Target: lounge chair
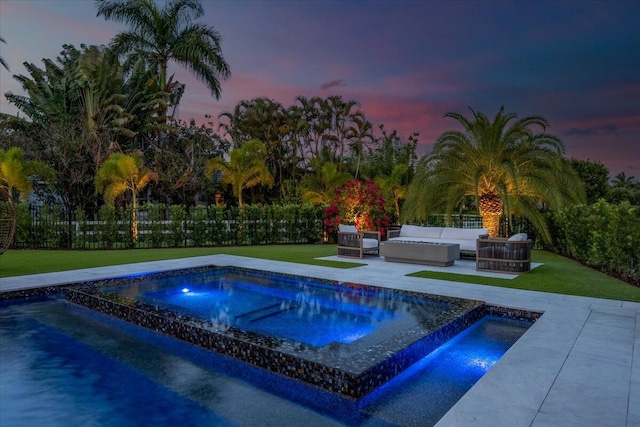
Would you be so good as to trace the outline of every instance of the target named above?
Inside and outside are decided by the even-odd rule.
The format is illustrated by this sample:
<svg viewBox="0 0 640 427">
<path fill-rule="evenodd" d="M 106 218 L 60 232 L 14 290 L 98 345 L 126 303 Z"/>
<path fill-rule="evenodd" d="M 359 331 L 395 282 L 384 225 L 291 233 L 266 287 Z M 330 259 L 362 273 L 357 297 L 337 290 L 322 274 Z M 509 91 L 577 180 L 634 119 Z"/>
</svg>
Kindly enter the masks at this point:
<svg viewBox="0 0 640 427">
<path fill-rule="evenodd" d="M 523 233 L 513 235 L 509 238 L 481 238 L 477 239 L 476 261 L 476 270 L 483 271 L 490 271 L 508 273 L 519 273 L 528 272 L 531 267 L 531 258 L 532 240 L 527 238 L 527 235 Z"/>
<path fill-rule="evenodd" d="M 342 257 L 361 258 L 365 255 L 372 255 L 379 256 L 380 244 L 380 233 L 375 231 L 358 231 L 354 225 L 346 225 L 340 224 L 337 238 L 338 242 L 338 256 Z"/>
</svg>

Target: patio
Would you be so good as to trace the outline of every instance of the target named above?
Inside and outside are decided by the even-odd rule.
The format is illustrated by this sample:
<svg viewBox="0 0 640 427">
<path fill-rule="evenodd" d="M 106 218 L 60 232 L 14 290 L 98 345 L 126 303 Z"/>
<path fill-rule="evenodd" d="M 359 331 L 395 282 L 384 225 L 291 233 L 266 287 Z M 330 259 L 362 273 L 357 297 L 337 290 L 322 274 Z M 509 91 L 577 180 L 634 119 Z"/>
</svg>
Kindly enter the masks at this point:
<svg viewBox="0 0 640 427">
<path fill-rule="evenodd" d="M 208 256 L 6 278 L 0 279 L 0 291 L 14 290 L 104 278 L 139 272 L 192 267 L 213 264 L 262 269 L 334 280 L 358 282 L 372 285 L 432 293 L 441 295 L 482 300 L 497 305 L 542 311 L 546 312 L 505 355 L 439 422 L 437 426 L 474 425 L 545 426 L 623 426 L 640 425 L 640 304 L 628 302 L 527 291 L 420 278 L 406 277 L 408 273 L 430 269 L 462 274 L 491 275 L 496 273 L 475 272 L 475 262 L 462 260 L 449 267 L 430 267 L 421 265 L 389 263 L 378 257 L 365 257 L 361 262 L 366 265 L 349 269 L 338 269 L 226 255 Z M 499 274 L 503 279 L 509 275 Z"/>
</svg>

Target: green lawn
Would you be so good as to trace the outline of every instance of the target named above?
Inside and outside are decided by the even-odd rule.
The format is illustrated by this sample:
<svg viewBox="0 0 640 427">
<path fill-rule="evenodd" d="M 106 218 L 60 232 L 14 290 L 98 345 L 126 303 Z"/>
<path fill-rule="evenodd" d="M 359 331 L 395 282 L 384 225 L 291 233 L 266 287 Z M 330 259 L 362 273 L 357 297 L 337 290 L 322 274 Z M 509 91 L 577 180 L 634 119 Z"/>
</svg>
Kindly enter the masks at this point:
<svg viewBox="0 0 640 427">
<path fill-rule="evenodd" d="M 614 278 L 584 266 L 575 261 L 549 252 L 536 250 L 532 254 L 532 261 L 544 264 L 527 273 L 519 275 L 516 279 L 504 279 L 446 273 L 423 271 L 411 274 L 411 276 L 480 284 L 503 287 L 591 297 L 640 302 L 640 288 Z"/>
<path fill-rule="evenodd" d="M 218 254 L 227 254 L 341 268 L 351 268 L 361 265 L 357 263 L 322 261 L 315 258 L 336 254 L 336 245 L 271 245 L 263 246 L 201 248 L 155 249 L 96 251 L 15 250 L 9 250 L 0 257 L 0 277 L 5 277 L 139 262 Z M 486 277 L 424 271 L 413 274 L 412 276 L 521 289 L 640 302 L 640 288 L 628 284 L 583 266 L 572 260 L 544 251 L 533 251 L 533 261 L 545 264 L 512 280 Z"/>
</svg>

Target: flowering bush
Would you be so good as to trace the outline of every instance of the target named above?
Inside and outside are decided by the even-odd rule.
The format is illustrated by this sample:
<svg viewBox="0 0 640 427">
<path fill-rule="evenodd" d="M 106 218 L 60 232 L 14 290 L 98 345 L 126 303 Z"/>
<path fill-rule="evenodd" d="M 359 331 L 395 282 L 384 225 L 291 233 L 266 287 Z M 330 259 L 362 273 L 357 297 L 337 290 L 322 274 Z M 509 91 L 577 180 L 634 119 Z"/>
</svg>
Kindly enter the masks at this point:
<svg viewBox="0 0 640 427">
<path fill-rule="evenodd" d="M 340 223 L 349 224 L 354 224 L 358 230 L 369 231 L 379 231 L 383 236 L 386 228 L 391 224 L 391 215 L 386 214 L 384 197 L 382 196 L 381 191 L 371 179 L 364 182 L 360 181 L 352 181 L 346 184 L 341 188 L 337 190 L 334 199 L 334 203 L 325 209 L 325 219 L 324 223 L 327 229 L 328 233 L 332 234 Z"/>
</svg>

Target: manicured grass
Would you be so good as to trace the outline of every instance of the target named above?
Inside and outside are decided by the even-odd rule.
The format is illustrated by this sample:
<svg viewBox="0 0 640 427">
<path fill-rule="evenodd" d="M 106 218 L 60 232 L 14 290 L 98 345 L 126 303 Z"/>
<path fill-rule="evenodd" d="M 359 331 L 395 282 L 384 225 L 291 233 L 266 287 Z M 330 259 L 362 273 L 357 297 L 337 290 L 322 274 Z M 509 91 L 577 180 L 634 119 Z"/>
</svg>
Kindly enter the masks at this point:
<svg viewBox="0 0 640 427">
<path fill-rule="evenodd" d="M 0 277 L 6 277 L 140 262 L 217 254 L 227 254 L 340 268 L 350 268 L 362 265 L 356 262 L 341 262 L 317 260 L 317 258 L 336 254 L 336 245 L 270 245 L 264 246 L 224 247 L 208 248 L 148 249 L 100 251 L 9 250 L 0 257 Z M 575 261 L 544 251 L 533 251 L 533 261 L 545 264 L 512 280 L 468 275 L 422 271 L 411 276 L 487 285 L 574 295 L 640 302 L 640 288 L 628 284 L 583 266 Z"/>
<path fill-rule="evenodd" d="M 573 260 L 545 251 L 533 251 L 532 261 L 544 264 L 512 280 L 477 276 L 423 271 L 411 274 L 411 276 L 503 287 L 581 296 L 640 302 L 640 288 L 588 268 Z"/>
<path fill-rule="evenodd" d="M 0 277 L 6 277 L 115 265 L 140 262 L 220 254 L 226 254 L 307 264 L 341 268 L 349 268 L 362 264 L 318 260 L 314 258 L 328 256 L 336 254 L 336 245 L 270 245 L 264 246 L 224 247 L 206 248 L 178 248 L 156 249 L 69 251 L 61 250 L 9 250 L 0 257 Z"/>
</svg>

